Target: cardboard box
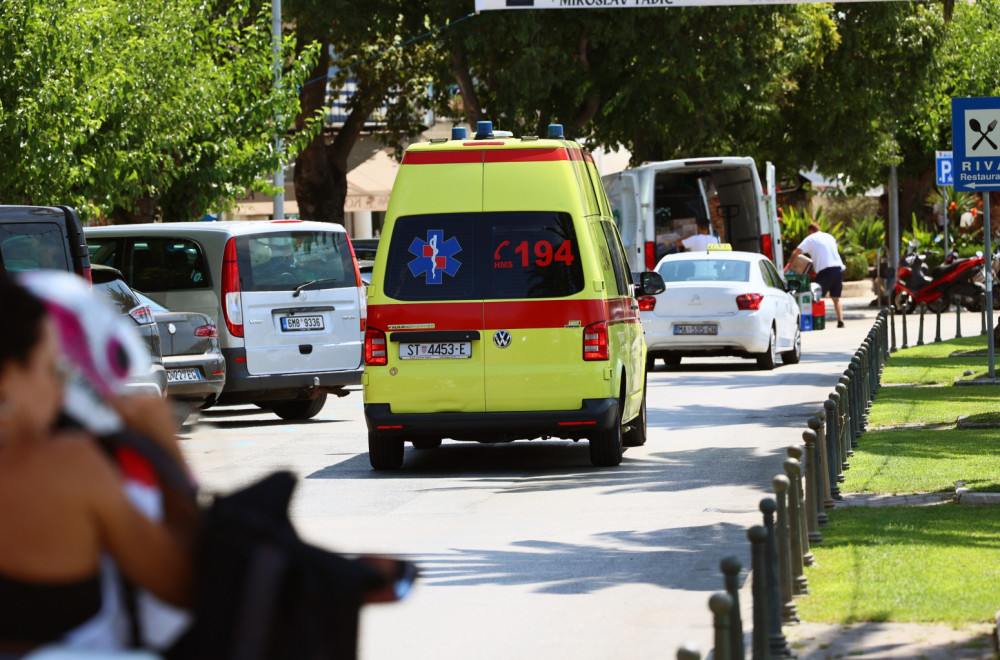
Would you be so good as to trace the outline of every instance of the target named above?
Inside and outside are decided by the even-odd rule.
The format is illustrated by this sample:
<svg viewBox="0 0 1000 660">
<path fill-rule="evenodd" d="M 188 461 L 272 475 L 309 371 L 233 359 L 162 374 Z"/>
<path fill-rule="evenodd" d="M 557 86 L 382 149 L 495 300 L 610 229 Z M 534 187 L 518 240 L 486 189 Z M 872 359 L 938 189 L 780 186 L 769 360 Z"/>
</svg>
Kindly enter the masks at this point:
<svg viewBox="0 0 1000 660">
<path fill-rule="evenodd" d="M 799 274 L 803 274 L 807 272 L 812 265 L 812 260 L 803 254 L 799 254 L 790 261 L 789 268 Z"/>
</svg>

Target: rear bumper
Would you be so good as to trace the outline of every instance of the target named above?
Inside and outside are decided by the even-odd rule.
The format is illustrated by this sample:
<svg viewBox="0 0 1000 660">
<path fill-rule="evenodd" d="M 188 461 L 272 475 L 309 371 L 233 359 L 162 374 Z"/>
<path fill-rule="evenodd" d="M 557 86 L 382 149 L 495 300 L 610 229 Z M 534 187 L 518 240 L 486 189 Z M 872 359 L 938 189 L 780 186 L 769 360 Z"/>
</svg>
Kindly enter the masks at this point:
<svg viewBox="0 0 1000 660">
<path fill-rule="evenodd" d="M 577 438 L 588 437 L 596 431 L 611 430 L 618 420 L 618 400 L 613 398 L 601 399 L 584 399 L 582 407 L 576 410 L 479 413 L 392 413 L 390 404 L 364 404 L 365 417 L 369 432 L 390 437 L 429 437 L 488 442 L 544 437 Z"/>
<path fill-rule="evenodd" d="M 220 352 L 211 354 L 164 356 L 164 364 L 168 373 L 173 370 L 194 368 L 198 370 L 200 377 L 199 381 L 166 382 L 168 395 L 177 400 L 191 402 L 200 404 L 217 399 L 222 391 L 226 380 L 225 371 L 225 360 Z"/>
<path fill-rule="evenodd" d="M 344 387 L 351 385 L 360 385 L 363 372 L 362 366 L 355 370 L 335 371 L 321 371 L 285 374 L 252 375 L 247 370 L 245 349 L 223 349 L 226 373 L 225 382 L 218 404 L 231 404 L 282 401 L 312 398 L 323 392 L 343 393 Z"/>
<path fill-rule="evenodd" d="M 643 317 L 643 326 L 648 351 L 654 353 L 666 351 L 676 351 L 680 354 L 719 353 L 717 354 L 758 353 L 767 350 L 771 322 L 760 313 L 744 313 L 726 317 L 699 318 L 669 317 Z M 673 330 L 676 323 L 712 323 L 718 326 L 718 335 L 674 335 Z"/>
</svg>

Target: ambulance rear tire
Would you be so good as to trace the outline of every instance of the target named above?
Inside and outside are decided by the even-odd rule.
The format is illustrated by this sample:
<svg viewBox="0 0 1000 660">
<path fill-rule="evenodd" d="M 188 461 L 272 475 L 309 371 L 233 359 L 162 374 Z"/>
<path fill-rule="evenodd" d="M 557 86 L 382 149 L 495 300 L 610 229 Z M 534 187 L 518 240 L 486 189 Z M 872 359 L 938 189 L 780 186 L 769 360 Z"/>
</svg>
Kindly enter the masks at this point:
<svg viewBox="0 0 1000 660">
<path fill-rule="evenodd" d="M 680 365 L 682 359 L 680 355 L 676 353 L 670 352 L 671 353 L 666 353 L 663 357 L 665 364 L 669 367 L 676 367 Z"/>
<path fill-rule="evenodd" d="M 646 403 L 646 389 L 644 384 L 643 393 L 641 405 L 639 413 L 629 424 L 629 428 L 623 435 L 623 447 L 634 447 L 643 446 L 646 441 L 647 430 L 646 419 L 647 408 Z"/>
<path fill-rule="evenodd" d="M 374 470 L 397 470 L 402 466 L 404 454 L 404 441 L 400 438 L 385 437 L 370 432 L 368 436 L 369 452 L 369 460 Z"/>
<path fill-rule="evenodd" d="M 620 400 L 615 421 L 611 429 L 599 431 L 589 438 L 589 448 L 591 463 L 598 467 L 612 467 L 621 464 L 624 449 L 621 419 L 623 404 Z"/>
<path fill-rule="evenodd" d="M 442 443 L 442 438 L 418 438 L 411 441 L 414 448 L 418 450 L 432 449 L 440 447 Z"/>
</svg>

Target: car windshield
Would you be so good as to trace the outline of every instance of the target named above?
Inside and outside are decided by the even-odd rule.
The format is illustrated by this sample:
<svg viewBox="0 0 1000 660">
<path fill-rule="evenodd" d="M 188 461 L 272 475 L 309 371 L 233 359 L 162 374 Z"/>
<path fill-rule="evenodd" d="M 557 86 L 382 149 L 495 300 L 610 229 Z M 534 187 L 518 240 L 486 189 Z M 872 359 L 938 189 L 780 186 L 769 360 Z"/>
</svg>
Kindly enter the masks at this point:
<svg viewBox="0 0 1000 660">
<path fill-rule="evenodd" d="M 354 266 L 346 233 L 329 231 L 291 231 L 276 233 L 266 233 L 240 237 L 236 240 L 242 290 L 248 292 L 293 290 L 308 283 L 317 282 L 313 288 L 327 289 L 358 286 Z"/>
<path fill-rule="evenodd" d="M 750 262 L 741 260 L 704 258 L 706 259 L 694 259 L 672 260 L 662 262 L 657 269 L 665 282 L 697 282 L 702 281 L 741 282 L 749 282 Z"/>
</svg>

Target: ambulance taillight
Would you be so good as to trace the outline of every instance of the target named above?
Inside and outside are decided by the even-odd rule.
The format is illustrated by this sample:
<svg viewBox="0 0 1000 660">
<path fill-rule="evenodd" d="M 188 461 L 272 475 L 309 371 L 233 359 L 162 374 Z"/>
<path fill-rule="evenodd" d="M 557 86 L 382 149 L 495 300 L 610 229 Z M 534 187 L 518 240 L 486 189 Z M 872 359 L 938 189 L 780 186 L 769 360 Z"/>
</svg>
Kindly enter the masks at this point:
<svg viewBox="0 0 1000 660">
<path fill-rule="evenodd" d="M 583 338 L 583 359 L 586 361 L 605 361 L 609 360 L 609 345 L 608 328 L 607 323 L 602 321 L 588 326 L 584 329 Z"/>
<path fill-rule="evenodd" d="M 385 366 L 387 363 L 387 351 L 386 336 L 384 332 L 376 328 L 368 327 L 365 332 L 364 346 L 365 366 Z"/>
</svg>

